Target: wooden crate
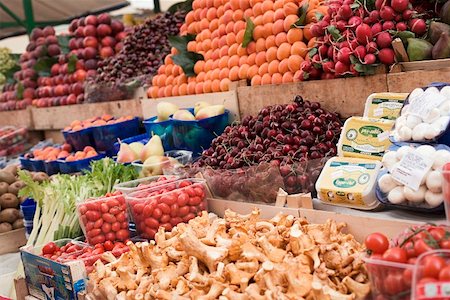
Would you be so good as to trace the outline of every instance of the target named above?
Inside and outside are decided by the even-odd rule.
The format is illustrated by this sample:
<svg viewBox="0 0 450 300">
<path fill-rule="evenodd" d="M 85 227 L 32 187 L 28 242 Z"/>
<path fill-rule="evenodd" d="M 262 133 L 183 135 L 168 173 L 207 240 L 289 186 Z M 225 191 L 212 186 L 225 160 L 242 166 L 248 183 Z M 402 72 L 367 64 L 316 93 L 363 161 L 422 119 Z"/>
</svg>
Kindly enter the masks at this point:
<svg viewBox="0 0 450 300">
<path fill-rule="evenodd" d="M 32 116 L 34 124 L 34 129 L 39 130 L 55 130 L 62 129 L 70 124 L 73 120 L 84 120 L 96 116 L 100 116 L 103 114 L 109 114 L 115 116 L 122 116 L 129 115 L 142 117 L 141 100 L 137 99 L 127 100 L 107 102 L 74 105 L 43 108 L 32 108 Z"/>
<path fill-rule="evenodd" d="M 375 92 L 387 92 L 388 88 L 385 73 L 371 76 L 328 80 L 321 80 L 275 85 L 252 86 L 244 87 L 238 87 L 238 91 L 239 105 L 241 116 L 252 115 L 256 115 L 264 106 L 276 104 L 283 104 L 291 102 L 296 95 L 300 95 L 306 100 L 319 101 L 325 109 L 334 112 L 338 112 L 344 117 L 357 116 L 363 114 L 365 102 L 368 96 Z"/>
<path fill-rule="evenodd" d="M 3 254 L 14 252 L 18 252 L 20 247 L 24 246 L 27 242 L 25 234 L 25 228 L 21 228 L 19 229 L 14 230 L 4 233 L 0 234 L 0 255 Z"/>
<path fill-rule="evenodd" d="M 387 82 L 388 88 L 390 92 L 405 92 L 409 93 L 414 89 L 418 87 L 422 87 L 427 85 L 433 82 L 450 82 L 450 68 L 444 68 L 437 70 L 422 70 L 407 72 L 391 73 L 387 75 Z"/>
<path fill-rule="evenodd" d="M 26 108 L 28 109 L 13 111 L 4 111 L 0 112 L 0 126 L 5 126 L 9 125 L 10 126 L 23 127 L 29 129 L 33 129 L 34 127 L 31 111 L 31 107 Z"/>
<path fill-rule="evenodd" d="M 161 102 L 169 102 L 173 103 L 177 105 L 181 108 L 193 107 L 196 102 L 202 101 L 210 103 L 214 105 L 223 104 L 226 109 L 230 110 L 233 120 L 239 120 L 240 118 L 238 97 L 237 96 L 237 91 L 233 90 L 227 92 L 213 93 L 194 95 L 183 96 L 169 97 L 154 99 L 142 100 L 142 110 L 144 118 L 147 119 L 156 116 L 156 105 Z"/>
</svg>

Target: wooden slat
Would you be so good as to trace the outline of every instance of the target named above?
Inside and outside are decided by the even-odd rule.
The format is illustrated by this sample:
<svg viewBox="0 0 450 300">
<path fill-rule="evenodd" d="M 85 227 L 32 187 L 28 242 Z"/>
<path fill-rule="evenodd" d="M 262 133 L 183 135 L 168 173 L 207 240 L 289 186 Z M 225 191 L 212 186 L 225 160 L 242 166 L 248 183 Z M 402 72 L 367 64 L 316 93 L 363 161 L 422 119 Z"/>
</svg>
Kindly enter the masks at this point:
<svg viewBox="0 0 450 300">
<path fill-rule="evenodd" d="M 20 247 L 24 246 L 26 244 L 25 229 L 26 228 L 21 228 L 15 230 L 0 234 L 0 255 L 2 254 L 14 252 L 18 252 Z"/>
<path fill-rule="evenodd" d="M 283 104 L 291 102 L 296 95 L 300 95 L 306 100 L 316 101 L 320 102 L 325 109 L 334 112 L 338 112 L 344 117 L 363 115 L 365 101 L 369 95 L 375 92 L 387 92 L 388 90 L 386 79 L 386 74 L 379 74 L 365 77 L 325 80 L 319 80 L 276 85 L 269 85 L 245 87 L 238 87 L 238 94 L 241 117 L 248 115 L 256 115 L 264 106 L 276 104 Z"/>
<path fill-rule="evenodd" d="M 394 92 L 410 92 L 414 89 L 418 87 L 422 87 L 427 85 L 433 82 L 450 82 L 450 68 L 444 68 L 446 69 L 432 70 L 426 70 L 406 72 L 387 74 L 387 82 L 389 91 Z"/>
<path fill-rule="evenodd" d="M 194 95 L 184 96 L 170 97 L 154 99 L 142 100 L 142 109 L 144 118 L 147 119 L 156 116 L 156 105 L 161 102 L 169 102 L 173 103 L 177 105 L 181 108 L 187 108 L 192 107 L 198 102 L 202 101 L 210 103 L 214 105 L 223 104 L 232 114 L 234 120 L 239 120 L 239 105 L 236 91 L 229 91 L 227 92 L 213 93 Z"/>
<path fill-rule="evenodd" d="M 100 116 L 103 114 L 108 114 L 119 117 L 129 115 L 142 117 L 141 100 L 125 100 L 121 101 L 117 101 L 66 106 L 42 108 L 32 108 L 32 115 L 34 122 L 34 128 L 37 130 L 49 130 L 62 129 L 70 124 L 74 120 L 84 120 L 96 116 Z"/>
<path fill-rule="evenodd" d="M 33 121 L 31 113 L 31 109 L 30 107 L 28 108 L 23 110 L 11 111 L 4 111 L 0 112 L 0 126 L 9 126 L 24 127 L 28 129 L 33 129 L 34 127 Z"/>
<path fill-rule="evenodd" d="M 407 62 L 400 63 L 400 64 L 405 72 L 415 71 L 420 70 L 427 71 L 436 70 L 440 70 L 444 68 L 449 68 L 450 66 L 450 58 L 446 59 L 432 60 L 419 61 Z"/>
<path fill-rule="evenodd" d="M 52 139 L 54 143 L 64 143 L 64 137 L 61 131 L 61 130 L 57 129 L 59 130 L 48 130 L 44 131 L 45 140 L 46 139 Z"/>
</svg>

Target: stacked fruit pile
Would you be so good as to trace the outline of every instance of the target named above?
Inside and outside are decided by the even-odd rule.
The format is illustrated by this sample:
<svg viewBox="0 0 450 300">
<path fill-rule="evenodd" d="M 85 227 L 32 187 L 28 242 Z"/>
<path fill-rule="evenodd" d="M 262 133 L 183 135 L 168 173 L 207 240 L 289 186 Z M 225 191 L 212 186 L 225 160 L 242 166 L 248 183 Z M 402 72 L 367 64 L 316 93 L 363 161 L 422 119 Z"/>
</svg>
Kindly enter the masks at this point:
<svg viewBox="0 0 450 300">
<path fill-rule="evenodd" d="M 327 157 L 335 156 L 337 152 L 336 143 L 339 137 L 342 125 L 337 115 L 326 111 L 316 102 L 303 101 L 302 97 L 296 96 L 294 103 L 263 108 L 256 117 L 249 116 L 244 118 L 241 124 L 227 127 L 222 135 L 213 140 L 211 148 L 204 151 L 201 157 L 194 165 L 202 167 L 209 166 L 215 169 L 235 169 L 258 164 L 262 162 L 272 162 L 280 168 L 280 172 L 283 177 L 287 192 L 292 193 L 302 191 L 313 191 L 314 184 Z"/>
<path fill-rule="evenodd" d="M 202 55 L 203 59 L 196 62 L 193 70 L 195 77 L 187 77 L 183 69 L 173 62 L 180 59 L 178 51 L 173 48 L 172 54 L 165 58 L 165 64 L 158 69 L 158 75 L 153 78 L 152 87 L 147 91 L 150 98 L 215 92 L 228 90 L 229 82 L 241 79 L 251 80 L 252 85 L 269 84 L 275 84 L 294 81 L 295 74 L 300 70 L 300 66 L 308 52 L 308 47 L 305 43 L 312 37 L 307 26 L 304 30 L 294 27 L 294 23 L 303 23 L 298 14 L 299 10 L 305 10 L 303 17 L 312 22 L 317 20 L 316 15 L 326 15 L 328 10 L 326 6 L 320 6 L 318 1 L 276 1 L 272 0 L 256 1 L 215 1 L 195 0 L 192 5 L 193 10 L 186 15 L 186 20 L 181 29 L 181 35 L 191 34 L 196 35 L 195 39 L 187 44 L 187 56 L 197 53 Z M 314 40 L 309 42 L 309 47 L 314 46 Z M 246 28 L 248 32 L 246 37 Z"/>
<path fill-rule="evenodd" d="M 58 40 L 55 35 L 55 30 L 50 26 L 48 26 L 43 29 L 35 28 L 32 32 L 30 38 L 30 43 L 27 45 L 26 52 L 21 55 L 19 60 L 21 69 L 14 74 L 14 78 L 18 82 L 14 84 L 6 84 L 3 91 L 0 95 L 0 111 L 8 110 L 23 109 L 32 103 L 32 99 L 36 98 L 36 89 L 38 86 L 38 75 L 34 68 L 35 65 L 38 60 L 58 56 L 61 52 Z"/>
</svg>

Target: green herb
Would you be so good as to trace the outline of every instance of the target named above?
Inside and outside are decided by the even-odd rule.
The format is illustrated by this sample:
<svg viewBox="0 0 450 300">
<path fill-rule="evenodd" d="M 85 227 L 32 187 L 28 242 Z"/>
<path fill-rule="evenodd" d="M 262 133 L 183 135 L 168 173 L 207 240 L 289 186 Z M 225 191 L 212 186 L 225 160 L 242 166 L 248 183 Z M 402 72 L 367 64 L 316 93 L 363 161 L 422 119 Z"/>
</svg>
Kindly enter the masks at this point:
<svg viewBox="0 0 450 300">
<path fill-rule="evenodd" d="M 253 33 L 255 26 L 255 25 L 251 19 L 247 17 L 246 22 L 246 26 L 243 39 L 242 46 L 244 48 L 246 48 L 251 41 L 253 41 Z"/>
</svg>

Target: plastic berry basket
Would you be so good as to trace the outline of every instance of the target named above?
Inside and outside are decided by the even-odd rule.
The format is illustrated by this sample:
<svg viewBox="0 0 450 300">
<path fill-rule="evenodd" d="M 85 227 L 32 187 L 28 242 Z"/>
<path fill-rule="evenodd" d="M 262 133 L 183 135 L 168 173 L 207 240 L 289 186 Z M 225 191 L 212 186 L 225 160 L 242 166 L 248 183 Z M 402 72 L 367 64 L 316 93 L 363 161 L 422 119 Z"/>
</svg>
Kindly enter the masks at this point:
<svg viewBox="0 0 450 300">
<path fill-rule="evenodd" d="M 84 170 L 89 170 L 91 161 L 99 160 L 105 157 L 105 153 L 100 153 L 96 156 L 87 158 L 71 162 L 67 162 L 64 160 L 57 160 L 59 165 L 60 172 L 64 174 L 69 174 L 81 172 Z"/>
<path fill-rule="evenodd" d="M 54 161 L 44 161 L 44 165 L 45 173 L 49 174 L 47 175 L 52 175 L 56 174 L 60 172 L 59 162 L 56 160 Z"/>
<path fill-rule="evenodd" d="M 121 142 L 128 144 L 134 143 L 135 142 L 139 142 L 143 144 L 146 144 L 149 140 L 148 134 L 144 133 L 146 134 L 143 134 L 127 138 L 121 140 Z M 120 144 L 119 142 L 115 142 L 114 145 L 114 154 L 116 154 L 119 152 L 120 148 Z"/>
<path fill-rule="evenodd" d="M 450 280 L 447 279 L 447 272 L 450 265 L 450 250 L 441 250 L 434 250 L 423 253 L 418 258 L 416 264 L 416 268 L 414 273 L 412 293 L 413 293 L 411 299 L 420 300 L 444 300 L 450 298 Z M 434 260 L 434 265 L 437 265 L 443 262 L 445 266 L 438 270 L 434 270 L 425 266 L 425 262 L 430 258 Z M 446 269 L 443 273 L 443 277 L 440 276 L 442 270 Z M 435 271 L 439 271 L 436 274 Z"/>
<path fill-rule="evenodd" d="M 76 131 L 62 131 L 65 141 L 71 145 L 74 149 L 76 151 L 81 151 L 87 146 L 93 146 L 95 145 L 93 135 L 93 129 L 94 128 L 91 127 Z"/>
<path fill-rule="evenodd" d="M 33 169 L 33 165 L 31 161 L 32 160 L 25 158 L 23 155 L 19 157 L 20 165 L 21 163 L 21 168 L 30 171 L 34 171 Z"/>
<path fill-rule="evenodd" d="M 140 177 L 148 177 L 152 175 L 161 175 L 169 173 L 173 173 L 172 171 L 178 167 L 186 165 L 192 162 L 192 158 L 193 154 L 191 151 L 181 150 L 174 150 L 170 151 L 166 151 L 164 154 L 166 157 L 176 159 L 174 160 L 168 160 L 163 162 L 144 165 L 141 161 L 136 161 L 132 163 Z M 156 169 L 160 169 L 160 174 L 154 174 Z"/>
<path fill-rule="evenodd" d="M 173 123 L 171 119 L 164 121 L 156 122 L 157 116 L 150 118 L 143 121 L 144 126 L 148 137 L 150 137 L 153 135 L 158 135 L 161 139 L 165 150 L 171 150 L 175 149 L 173 143 Z"/>
<path fill-rule="evenodd" d="M 45 172 L 45 169 L 44 160 L 29 159 L 29 161 L 31 165 L 32 170 L 30 171 L 39 172 Z"/>
<path fill-rule="evenodd" d="M 80 225 L 88 243 L 94 245 L 108 241 L 118 241 L 125 242 L 130 236 L 128 216 L 127 207 L 124 194 L 118 193 L 117 195 L 88 199 L 84 202 L 77 204 L 77 211 L 79 218 Z"/>
<path fill-rule="evenodd" d="M 188 178 L 156 187 L 138 191 L 126 196 L 127 201 L 132 219 L 136 225 L 137 232 L 140 237 L 149 239 L 153 239 L 160 226 L 165 228 L 169 232 L 173 227 L 182 222 L 187 222 L 200 214 L 202 210 L 207 210 L 207 204 L 206 200 L 208 192 L 205 180 L 200 179 Z"/>
<path fill-rule="evenodd" d="M 173 141 L 175 149 L 180 149 L 192 151 L 195 157 L 201 155 L 202 151 L 209 148 L 213 139 L 222 134 L 229 122 L 230 111 L 225 109 L 225 113 L 220 115 L 200 120 L 187 121 L 172 119 L 173 125 Z M 189 111 L 193 113 L 194 110 L 190 107 Z"/>
<path fill-rule="evenodd" d="M 364 260 L 371 285 L 371 289 L 372 299 L 401 300 L 409 300 L 411 296 L 411 287 L 415 265 L 391 262 L 368 257 L 364 257 L 363 260 Z"/>
<path fill-rule="evenodd" d="M 179 180 L 181 178 L 178 176 L 153 176 L 130 181 L 117 184 L 113 188 L 118 191 L 122 192 L 124 194 L 130 194 L 136 191 L 150 188 L 159 186 L 168 183 Z"/>
<path fill-rule="evenodd" d="M 0 148 L 1 150 L 6 149 L 13 145 L 21 142 L 27 139 L 28 135 L 28 132 L 26 128 L 18 128 L 11 126 L 6 126 L 1 128 L 0 129 Z"/>
<path fill-rule="evenodd" d="M 92 133 L 94 144 L 94 148 L 98 151 L 105 151 L 109 155 L 115 155 L 114 145 L 118 139 L 123 139 L 135 136 L 139 134 L 139 118 L 135 117 L 135 118 L 121 122 L 117 123 L 100 126 L 96 126 L 92 127 Z"/>
</svg>

